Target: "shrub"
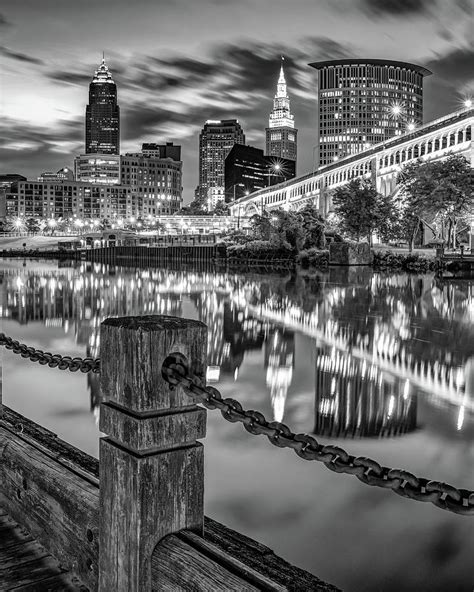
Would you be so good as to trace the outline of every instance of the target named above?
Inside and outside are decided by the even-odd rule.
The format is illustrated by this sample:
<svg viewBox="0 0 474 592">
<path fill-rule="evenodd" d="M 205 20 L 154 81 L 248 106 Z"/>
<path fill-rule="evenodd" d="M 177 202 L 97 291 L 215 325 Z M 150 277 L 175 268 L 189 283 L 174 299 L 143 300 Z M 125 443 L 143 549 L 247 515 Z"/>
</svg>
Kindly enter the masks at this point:
<svg viewBox="0 0 474 592">
<path fill-rule="evenodd" d="M 290 259 L 292 256 L 292 250 L 273 245 L 270 241 L 260 240 L 254 240 L 242 245 L 231 245 L 227 247 L 227 253 L 228 257 L 235 257 L 243 260 L 248 258 L 265 260 L 274 259 Z"/>
<path fill-rule="evenodd" d="M 375 268 L 380 268 L 384 269 L 388 268 L 414 272 L 424 272 L 436 269 L 435 268 L 435 260 L 431 259 L 412 253 L 397 253 L 389 251 L 374 251 L 374 257 L 373 264 Z"/>
<path fill-rule="evenodd" d="M 329 251 L 315 248 L 312 248 L 301 251 L 298 255 L 297 262 L 303 269 L 307 269 L 310 267 L 327 267 L 329 263 Z"/>
</svg>

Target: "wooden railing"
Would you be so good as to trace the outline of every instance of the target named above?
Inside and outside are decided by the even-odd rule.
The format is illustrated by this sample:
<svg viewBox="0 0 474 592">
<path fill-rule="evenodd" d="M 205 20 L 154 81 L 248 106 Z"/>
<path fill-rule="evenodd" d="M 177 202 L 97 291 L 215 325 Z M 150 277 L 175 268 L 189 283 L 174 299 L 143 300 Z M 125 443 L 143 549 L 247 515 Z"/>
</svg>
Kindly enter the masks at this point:
<svg viewBox="0 0 474 592">
<path fill-rule="evenodd" d="M 204 468 L 203 446 L 197 441 L 205 436 L 206 414 L 180 386 L 171 387 L 162 376 L 163 361 L 169 354 L 178 352 L 185 355 L 195 376 L 205 376 L 207 327 L 201 322 L 170 317 L 127 317 L 105 320 L 101 327 L 101 359 L 100 378 L 102 394 L 99 429 L 106 434 L 100 441 L 99 461 L 83 453 L 38 425 L 0 404 L 0 475 L 1 479 L 0 504 L 20 524 L 32 533 L 61 564 L 79 577 L 90 590 L 102 592 L 147 592 L 162 590 L 225 591 L 290 590 L 336 591 L 334 587 L 277 557 L 270 549 L 205 517 L 203 513 Z"/>
</svg>

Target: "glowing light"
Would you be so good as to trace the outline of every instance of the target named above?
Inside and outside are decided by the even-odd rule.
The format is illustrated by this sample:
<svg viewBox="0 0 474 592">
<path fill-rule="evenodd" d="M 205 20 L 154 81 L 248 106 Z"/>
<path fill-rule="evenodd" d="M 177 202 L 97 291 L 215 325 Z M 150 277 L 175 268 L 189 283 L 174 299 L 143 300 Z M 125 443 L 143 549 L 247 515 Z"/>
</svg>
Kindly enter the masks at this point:
<svg viewBox="0 0 474 592">
<path fill-rule="evenodd" d="M 416 127 L 414 122 L 409 122 L 407 126 L 407 130 L 411 132 L 412 131 L 416 128 L 414 127 Z"/>
<path fill-rule="evenodd" d="M 463 103 L 466 108 L 471 108 L 473 104 L 473 102 L 471 98 L 466 98 Z"/>
<path fill-rule="evenodd" d="M 402 112 L 402 108 L 399 104 L 395 104 L 391 107 L 391 111 L 394 116 L 399 116 Z"/>
</svg>

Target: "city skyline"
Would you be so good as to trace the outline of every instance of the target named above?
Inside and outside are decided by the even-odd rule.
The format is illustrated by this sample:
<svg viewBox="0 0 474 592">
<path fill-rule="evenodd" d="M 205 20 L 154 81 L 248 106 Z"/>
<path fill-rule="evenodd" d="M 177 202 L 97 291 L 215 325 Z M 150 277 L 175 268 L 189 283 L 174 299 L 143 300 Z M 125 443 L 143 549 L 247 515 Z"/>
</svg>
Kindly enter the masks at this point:
<svg viewBox="0 0 474 592">
<path fill-rule="evenodd" d="M 321 2 L 316 6 L 308 0 L 300 0 L 295 8 L 277 0 L 270 15 L 268 3 L 249 0 L 237 5 L 205 0 L 182 9 L 182 2 L 139 3 L 140 10 L 132 9 L 119 1 L 100 3 L 90 15 L 74 3 L 46 0 L 40 7 L 31 2 L 5 3 L 0 23 L 3 39 L 1 51 L 4 94 L 2 100 L 4 145 L 0 153 L 5 173 L 20 173 L 34 179 L 42 172 L 72 165 L 73 156 L 81 153 L 84 140 L 84 115 L 88 86 L 104 52 L 117 84 L 122 113 L 122 152 L 136 151 L 140 143 L 173 141 L 183 146 L 184 203 L 191 201 L 198 178 L 198 135 L 206 119 L 239 118 L 250 144 L 263 149 L 266 125 L 280 65 L 280 55 L 285 55 L 285 73 L 299 130 L 299 175 L 312 170 L 312 149 L 316 142 L 316 76 L 308 64 L 316 60 L 358 57 L 404 60 L 432 69 L 434 75 L 425 81 L 425 122 L 459 108 L 463 98 L 473 93 L 474 81 L 471 65 L 474 54 L 469 38 L 472 19 L 470 3 L 461 0 L 451 3 L 400 0 L 382 3 L 372 0 Z M 128 45 L 118 42 L 127 34 Z M 224 24 L 232 21 L 234 33 Z M 189 36 L 189 22 L 196 28 Z M 344 9 L 344 20 L 338 19 Z"/>
</svg>

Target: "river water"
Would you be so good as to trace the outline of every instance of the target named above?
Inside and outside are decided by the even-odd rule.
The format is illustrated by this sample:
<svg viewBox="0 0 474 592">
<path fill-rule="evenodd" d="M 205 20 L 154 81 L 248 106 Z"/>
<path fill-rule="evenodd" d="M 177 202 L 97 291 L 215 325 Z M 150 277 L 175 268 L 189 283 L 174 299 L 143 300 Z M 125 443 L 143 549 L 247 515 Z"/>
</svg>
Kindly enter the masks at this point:
<svg viewBox="0 0 474 592">
<path fill-rule="evenodd" d="M 111 316 L 165 314 L 203 320 L 209 327 L 207 380 L 225 396 L 238 399 L 244 407 L 259 410 L 269 419 L 285 422 L 293 431 L 316 434 L 320 442 L 341 446 L 351 454 L 371 457 L 386 465 L 409 470 L 415 474 L 474 490 L 474 281 L 442 282 L 431 275 L 396 275 L 359 268 L 339 268 L 306 276 L 267 276 L 188 271 L 128 269 L 87 263 L 65 264 L 47 261 L 1 260 L 0 265 L 2 331 L 33 347 L 69 356 L 99 356 L 100 321 Z M 290 450 L 273 447 L 265 437 L 249 435 L 240 424 L 227 423 L 218 412 L 208 412 L 208 434 L 205 440 L 205 514 L 271 547 L 277 554 L 349 592 L 402 591 L 471 591 L 473 587 L 474 518 L 455 515 L 428 504 L 405 499 L 391 492 L 362 484 L 355 477 L 333 473 L 321 464 L 300 459 Z M 98 415 L 100 392 L 97 376 L 51 370 L 4 351 L 3 358 L 4 402 L 90 454 L 98 455 Z"/>
</svg>

